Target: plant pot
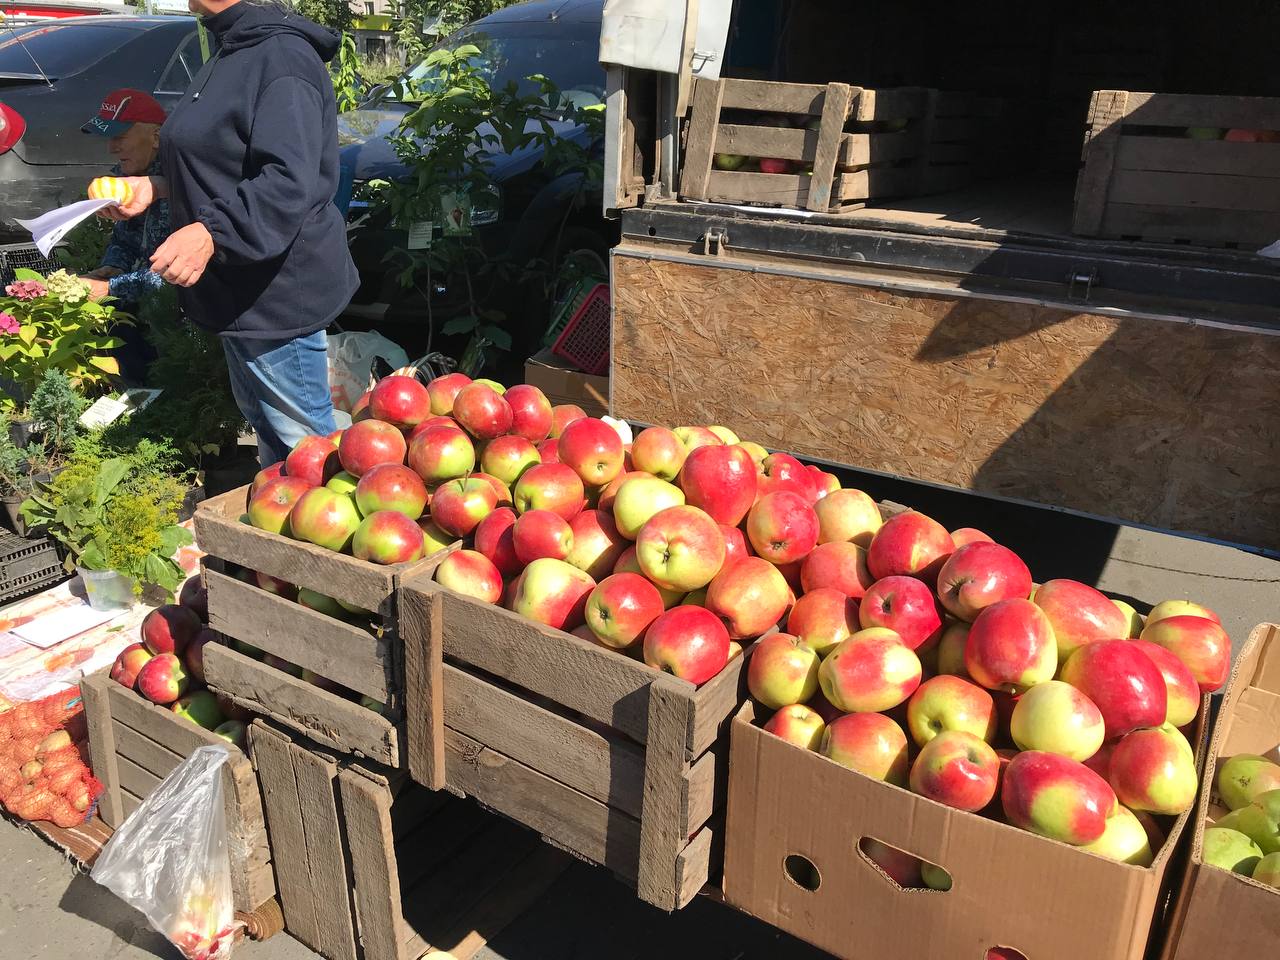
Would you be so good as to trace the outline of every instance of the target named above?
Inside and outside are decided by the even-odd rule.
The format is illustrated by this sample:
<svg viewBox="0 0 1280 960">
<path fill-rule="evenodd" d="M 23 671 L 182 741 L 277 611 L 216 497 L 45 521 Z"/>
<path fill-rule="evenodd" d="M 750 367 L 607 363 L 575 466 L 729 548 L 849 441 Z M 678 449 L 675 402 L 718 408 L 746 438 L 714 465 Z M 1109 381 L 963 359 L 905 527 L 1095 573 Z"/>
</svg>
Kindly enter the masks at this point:
<svg viewBox="0 0 1280 960">
<path fill-rule="evenodd" d="M 189 488 L 185 496 L 179 511 L 179 522 L 185 522 L 193 517 L 197 505 L 207 497 L 204 485 L 197 484 Z"/>
<path fill-rule="evenodd" d="M 15 445 L 21 448 L 27 447 L 31 441 L 42 433 L 43 426 L 31 420 L 25 420 L 19 421 L 15 420 L 10 422 L 9 427 L 10 438 Z"/>
<path fill-rule="evenodd" d="M 76 566 L 89 604 L 92 609 L 102 611 L 122 610 L 131 607 L 134 601 L 133 582 L 132 578 L 114 571 L 97 571 Z"/>
<path fill-rule="evenodd" d="M 25 524 L 19 512 L 19 508 L 24 498 L 17 495 L 0 497 L 0 525 L 22 537 L 26 537 Z"/>
</svg>

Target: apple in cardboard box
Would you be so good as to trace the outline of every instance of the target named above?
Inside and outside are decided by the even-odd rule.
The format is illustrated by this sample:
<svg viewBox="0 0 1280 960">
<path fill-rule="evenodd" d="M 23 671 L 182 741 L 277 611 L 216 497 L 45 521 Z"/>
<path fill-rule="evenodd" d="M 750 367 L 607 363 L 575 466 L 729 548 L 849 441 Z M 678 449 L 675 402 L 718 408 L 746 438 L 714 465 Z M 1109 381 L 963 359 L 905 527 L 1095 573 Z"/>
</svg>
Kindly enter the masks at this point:
<svg viewBox="0 0 1280 960">
<path fill-rule="evenodd" d="M 1022 829 L 1077 846 L 1095 842 L 1104 834 L 1107 819 L 1118 809 L 1114 790 L 1096 773 L 1081 763 L 1062 756 L 1041 751 L 1025 751 L 1013 757 L 1005 768 L 1001 795 L 1002 805 L 1009 823 Z"/>
<path fill-rule="evenodd" d="M 1080 647 L 1097 641 L 1128 638 L 1128 622 L 1124 615 L 1109 598 L 1092 587 L 1074 580 L 1054 578 L 1037 587 L 1034 602 L 1044 613 L 1053 629 L 1058 649 L 1059 665 L 1063 664 Z"/>
<path fill-rule="evenodd" d="M 1167 649 L 1149 641 L 1135 639 L 1128 641 L 1143 651 L 1155 664 L 1165 680 L 1167 696 L 1167 710 L 1165 721 L 1176 727 L 1182 727 L 1190 723 L 1199 712 L 1201 697 L 1199 687 L 1190 671 L 1180 659 Z"/>
<path fill-rule="evenodd" d="M 802 703 L 811 698 L 818 688 L 819 657 L 816 652 L 794 636 L 782 633 L 773 633 L 759 640 L 748 663 L 748 690 L 753 697 L 768 708 L 776 710 L 784 706 Z"/>
<path fill-rule="evenodd" d="M 761 635 L 776 624 L 786 613 L 791 601 L 790 591 L 783 576 L 774 565 L 759 557 L 747 557 L 733 564 L 726 563 L 708 585 L 705 607 L 725 622 L 731 639 L 741 640 Z"/>
<path fill-rule="evenodd" d="M 838 716 L 828 723 L 818 749 L 820 753 L 841 765 L 875 779 L 903 787 L 907 786 L 909 767 L 908 741 L 900 726 L 889 717 L 878 713 L 851 713 Z"/>
<path fill-rule="evenodd" d="M 924 681 L 911 696 L 907 705 L 907 720 L 908 728 L 917 746 L 923 747 L 941 733 L 949 731 L 962 731 L 973 734 L 988 742 L 993 741 L 997 728 L 996 709 L 991 695 L 984 689 L 960 677 L 947 675 L 939 675 Z"/>
<path fill-rule="evenodd" d="M 819 669 L 819 682 L 825 698 L 839 709 L 849 712 L 879 712 L 891 709 L 906 701 L 921 683 L 921 668 L 918 656 L 890 629 L 872 628 L 860 631 L 838 645 L 829 653 Z"/>
<path fill-rule="evenodd" d="M 1105 739 L 1105 721 L 1097 705 L 1082 691 L 1063 681 L 1051 680 L 1034 686 L 1020 697 L 1013 710 L 1010 725 L 1012 739 L 1020 749 L 1050 752 L 1083 762 L 1097 754 Z"/>
<path fill-rule="evenodd" d="M 839 590 L 827 588 L 821 588 L 806 593 L 795 602 L 787 619 L 787 631 L 796 636 L 819 655 L 823 656 L 840 643 L 859 631 L 858 603 Z"/>
<path fill-rule="evenodd" d="M 1167 688 L 1160 670 L 1141 648 L 1127 640 L 1105 640 L 1090 643 L 1078 648 L 1063 665 L 1060 674 L 1062 680 L 1081 691 L 1098 707 L 1106 726 L 1106 739 L 1115 739 L 1141 727 L 1154 727 L 1164 723 L 1167 713 Z"/>
<path fill-rule="evenodd" d="M 877 581 L 869 587 L 859 603 L 859 619 L 863 628 L 880 627 L 889 629 L 898 634 L 904 644 L 913 650 L 917 649 L 941 630 L 943 622 L 938 603 L 932 591 L 921 581 L 913 577 L 894 575 Z"/>
<path fill-rule="evenodd" d="M 818 751 L 823 739 L 826 726 L 821 716 L 808 706 L 801 704 L 794 704 L 783 707 L 775 712 L 763 726 L 764 730 L 786 741 L 809 751 Z"/>
<path fill-rule="evenodd" d="M 946 561 L 939 572 L 937 593 L 944 607 L 955 617 L 970 622 L 986 607 L 1005 599 L 1029 597 L 1032 587 L 1031 574 L 1025 563 L 1011 550 L 996 543 L 976 542 L 958 548 Z"/>
<path fill-rule="evenodd" d="M 971 679 L 990 690 L 1021 692 L 1053 677 L 1057 667 L 1057 648 L 1052 628 L 1043 612 L 1030 600 L 1014 598 L 998 602 L 984 609 L 977 617 L 970 628 L 965 650 L 965 667 Z"/>
<path fill-rule="evenodd" d="M 1216 781 L 1220 798 L 1230 811 L 1250 805 L 1261 794 L 1274 790 L 1280 790 L 1280 764 L 1256 754 L 1237 754 L 1222 762 L 1218 770 Z"/>
<path fill-rule="evenodd" d="M 1103 834 L 1096 841 L 1083 845 L 1080 849 L 1124 863 L 1140 867 L 1149 867 L 1154 859 L 1153 846 L 1147 831 L 1143 824 L 1133 812 L 1122 806 L 1107 820 Z"/>
<path fill-rule="evenodd" d="M 1000 762 L 993 748 L 982 738 L 964 730 L 949 730 L 938 733 L 924 745 L 911 767 L 909 784 L 912 791 L 927 798 L 961 810 L 976 812 L 987 806 L 996 794 Z"/>
<path fill-rule="evenodd" d="M 1234 829 L 1212 826 L 1205 830 L 1202 839 L 1202 859 L 1205 864 L 1248 877 L 1253 875 L 1263 856 L 1262 850 L 1245 835 Z"/>
<path fill-rule="evenodd" d="M 1203 693 L 1214 693 L 1225 683 L 1230 673 L 1231 653 L 1229 636 L 1217 622 L 1206 617 L 1187 615 L 1176 615 L 1153 621 L 1150 616 L 1140 638 L 1156 643 L 1172 652 L 1188 667 Z"/>
</svg>

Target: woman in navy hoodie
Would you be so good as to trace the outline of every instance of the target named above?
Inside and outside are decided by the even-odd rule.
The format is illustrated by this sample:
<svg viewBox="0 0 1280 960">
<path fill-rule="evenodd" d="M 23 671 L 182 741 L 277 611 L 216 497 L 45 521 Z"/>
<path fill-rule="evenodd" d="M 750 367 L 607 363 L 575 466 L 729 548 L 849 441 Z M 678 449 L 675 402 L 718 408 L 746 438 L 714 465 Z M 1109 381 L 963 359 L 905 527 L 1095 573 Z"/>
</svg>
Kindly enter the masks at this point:
<svg viewBox="0 0 1280 960">
<path fill-rule="evenodd" d="M 259 456 L 264 466 L 282 459 L 305 434 L 328 434 L 335 429 L 328 385 L 325 329 L 347 305 L 359 282 L 348 250 L 343 219 L 333 200 L 339 184 L 335 100 L 326 64 L 339 49 L 336 35 L 282 6 L 245 0 L 188 0 L 219 45 L 162 127 L 159 158 L 163 176 L 133 179 L 135 198 L 114 213 L 125 218 L 138 215 L 155 199 L 169 198 L 172 233 L 151 258 L 152 269 L 180 289 L 180 300 L 187 318 L 221 336 L 238 405 L 259 436 Z"/>
</svg>

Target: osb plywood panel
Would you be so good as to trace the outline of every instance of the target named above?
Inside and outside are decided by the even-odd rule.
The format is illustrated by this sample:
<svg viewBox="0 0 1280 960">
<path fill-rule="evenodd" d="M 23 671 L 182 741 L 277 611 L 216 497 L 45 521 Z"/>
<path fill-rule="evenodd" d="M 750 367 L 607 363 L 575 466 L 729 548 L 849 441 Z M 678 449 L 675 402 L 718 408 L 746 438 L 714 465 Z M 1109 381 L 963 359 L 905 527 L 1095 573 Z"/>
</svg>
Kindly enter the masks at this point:
<svg viewBox="0 0 1280 960">
<path fill-rule="evenodd" d="M 1240 542 L 1272 546 L 1280 545 L 1280 337 L 1146 318 L 1116 318 L 1016 303 L 899 293 L 844 283 L 615 256 L 614 273 L 613 415 L 669 425 L 721 423 L 762 444 L 875 470 Z"/>
</svg>

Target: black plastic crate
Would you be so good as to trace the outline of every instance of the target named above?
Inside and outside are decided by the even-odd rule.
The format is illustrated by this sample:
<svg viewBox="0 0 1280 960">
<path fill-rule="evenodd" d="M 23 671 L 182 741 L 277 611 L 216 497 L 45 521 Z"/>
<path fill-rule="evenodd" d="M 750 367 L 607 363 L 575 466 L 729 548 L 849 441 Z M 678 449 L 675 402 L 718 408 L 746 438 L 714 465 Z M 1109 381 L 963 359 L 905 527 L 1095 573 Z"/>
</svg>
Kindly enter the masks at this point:
<svg viewBox="0 0 1280 960">
<path fill-rule="evenodd" d="M 54 257 L 47 257 L 40 253 L 34 244 L 28 243 L 0 245 L 0 284 L 8 285 L 15 279 L 15 269 L 30 269 L 42 274 L 47 274 L 62 267 L 62 263 Z"/>
<path fill-rule="evenodd" d="M 37 591 L 60 582 L 68 576 L 63 566 L 54 541 L 47 537 L 25 539 L 8 531 L 0 530 L 0 604 Z"/>
</svg>

